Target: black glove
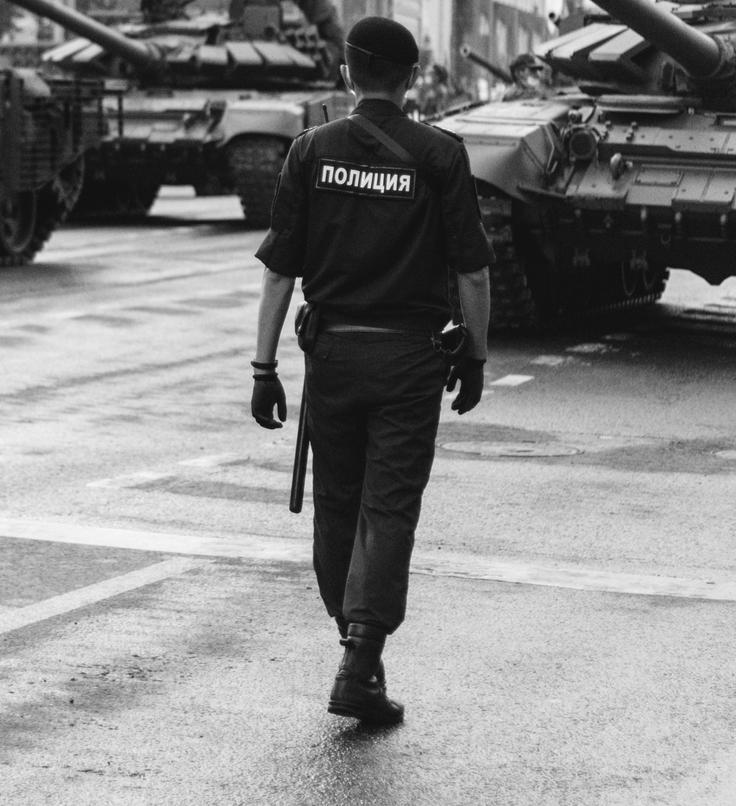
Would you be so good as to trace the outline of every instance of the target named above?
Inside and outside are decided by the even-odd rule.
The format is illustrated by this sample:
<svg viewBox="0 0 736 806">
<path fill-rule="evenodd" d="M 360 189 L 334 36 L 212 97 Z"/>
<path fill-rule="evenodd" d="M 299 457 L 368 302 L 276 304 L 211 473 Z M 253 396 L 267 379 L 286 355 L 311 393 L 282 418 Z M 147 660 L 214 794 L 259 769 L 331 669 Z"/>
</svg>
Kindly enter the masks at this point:
<svg viewBox="0 0 736 806">
<path fill-rule="evenodd" d="M 264 428 L 271 429 L 282 428 L 281 424 L 286 418 L 287 414 L 285 393 L 276 371 L 254 374 L 254 383 L 251 401 L 251 412 L 257 423 Z M 276 421 L 273 416 L 273 408 L 275 404 L 280 422 Z"/>
<path fill-rule="evenodd" d="M 484 359 L 476 359 L 462 356 L 451 368 L 446 383 L 446 390 L 450 392 L 454 391 L 456 383 L 460 379 L 460 390 L 451 405 L 452 410 L 456 410 L 461 415 L 473 409 L 481 399 L 484 383 Z"/>
</svg>

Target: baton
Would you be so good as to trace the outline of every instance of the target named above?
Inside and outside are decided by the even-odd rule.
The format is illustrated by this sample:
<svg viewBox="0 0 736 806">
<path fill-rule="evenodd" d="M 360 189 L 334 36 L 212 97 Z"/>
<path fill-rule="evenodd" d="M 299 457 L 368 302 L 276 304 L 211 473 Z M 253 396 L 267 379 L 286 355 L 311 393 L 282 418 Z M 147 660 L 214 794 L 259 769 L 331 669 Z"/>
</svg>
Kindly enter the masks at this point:
<svg viewBox="0 0 736 806">
<path fill-rule="evenodd" d="M 302 509 L 309 448 L 309 438 L 307 425 L 306 389 L 304 385 L 302 392 L 294 460 L 289 509 L 293 513 L 300 513 Z"/>
</svg>

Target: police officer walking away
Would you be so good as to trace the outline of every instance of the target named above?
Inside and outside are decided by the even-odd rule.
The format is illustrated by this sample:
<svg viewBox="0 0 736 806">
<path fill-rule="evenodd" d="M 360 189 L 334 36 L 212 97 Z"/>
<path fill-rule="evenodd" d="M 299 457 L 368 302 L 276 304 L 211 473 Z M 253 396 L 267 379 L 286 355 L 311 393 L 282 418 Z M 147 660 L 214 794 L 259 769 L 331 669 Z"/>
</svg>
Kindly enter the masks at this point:
<svg viewBox="0 0 736 806">
<path fill-rule="evenodd" d="M 260 306 L 251 409 L 256 421 L 265 428 L 278 428 L 286 417 L 285 393 L 276 373 L 276 350 L 296 278 L 301 276 L 303 294 L 311 310 L 303 330 L 306 356 L 305 387 L 308 431 L 313 453 L 314 563 L 321 597 L 339 629 L 345 650 L 330 696 L 328 711 L 379 725 L 402 721 L 404 707 L 388 697 L 381 654 L 386 639 L 404 620 L 411 555 L 422 495 L 430 474 L 443 390 L 460 386 L 451 408 L 463 415 L 480 401 L 487 348 L 490 250 L 480 222 L 475 190 L 464 145 L 456 136 L 410 119 L 400 109 L 419 72 L 417 43 L 405 27 L 387 18 L 367 17 L 355 24 L 346 38 L 343 78 L 358 102 L 351 116 L 308 130 L 294 140 L 284 164 L 274 200 L 271 228 L 256 255 L 266 265 Z M 448 280 L 455 282 L 467 335 L 464 353 L 451 359 L 437 349 L 437 334 L 450 319 Z"/>
</svg>

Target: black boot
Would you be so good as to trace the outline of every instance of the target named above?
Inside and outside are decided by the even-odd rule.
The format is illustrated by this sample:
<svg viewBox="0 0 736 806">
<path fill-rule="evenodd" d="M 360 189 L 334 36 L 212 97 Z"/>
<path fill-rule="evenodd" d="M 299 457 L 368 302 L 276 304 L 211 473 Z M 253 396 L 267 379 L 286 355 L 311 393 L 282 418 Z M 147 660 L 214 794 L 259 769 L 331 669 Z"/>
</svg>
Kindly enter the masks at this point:
<svg viewBox="0 0 736 806">
<path fill-rule="evenodd" d="M 376 672 L 377 683 L 384 693 L 386 692 L 386 678 L 384 665 L 382 660 L 379 660 L 378 668 Z M 342 639 L 346 639 L 348 634 L 348 622 L 341 617 L 337 616 L 335 619 L 338 630 Z"/>
<path fill-rule="evenodd" d="M 386 634 L 380 629 L 366 625 L 353 623 L 348 626 L 348 636 L 340 642 L 345 646 L 345 653 L 335 680 L 331 694 L 328 709 L 329 713 L 356 718 L 368 723 L 385 725 L 394 724 L 402 721 L 404 712 L 403 705 L 386 697 L 385 682 L 381 659 Z"/>
</svg>

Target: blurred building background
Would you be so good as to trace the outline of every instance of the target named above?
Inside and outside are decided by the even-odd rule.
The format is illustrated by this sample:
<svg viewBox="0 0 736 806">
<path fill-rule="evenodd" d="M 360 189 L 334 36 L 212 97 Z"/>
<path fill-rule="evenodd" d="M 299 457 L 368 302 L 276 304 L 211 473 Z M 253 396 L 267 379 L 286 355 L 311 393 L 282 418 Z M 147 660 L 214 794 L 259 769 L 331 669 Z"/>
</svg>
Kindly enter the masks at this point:
<svg viewBox="0 0 736 806">
<path fill-rule="evenodd" d="M 438 64 L 445 68 L 454 83 L 472 92 L 483 92 L 483 86 L 493 79 L 484 71 L 459 55 L 460 45 L 466 44 L 491 61 L 505 68 L 517 54 L 531 50 L 551 35 L 548 18 L 547 0 L 417 0 L 333 0 L 340 12 L 346 28 L 363 16 L 376 14 L 390 17 L 400 22 L 410 29 L 421 46 L 423 62 Z"/>
</svg>

